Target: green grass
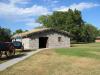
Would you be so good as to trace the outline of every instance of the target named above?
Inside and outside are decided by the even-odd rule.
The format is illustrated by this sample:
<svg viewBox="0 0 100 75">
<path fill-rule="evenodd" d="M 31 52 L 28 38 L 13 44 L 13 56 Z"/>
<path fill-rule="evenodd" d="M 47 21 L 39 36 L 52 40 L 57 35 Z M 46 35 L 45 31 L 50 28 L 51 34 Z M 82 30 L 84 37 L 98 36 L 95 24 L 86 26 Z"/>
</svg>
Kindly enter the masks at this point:
<svg viewBox="0 0 100 75">
<path fill-rule="evenodd" d="M 92 43 L 88 44 L 73 44 L 73 47 L 69 48 L 65 48 L 55 49 L 56 52 L 62 55 L 75 56 L 82 57 L 86 57 L 91 58 L 100 59 L 100 43 Z"/>
</svg>

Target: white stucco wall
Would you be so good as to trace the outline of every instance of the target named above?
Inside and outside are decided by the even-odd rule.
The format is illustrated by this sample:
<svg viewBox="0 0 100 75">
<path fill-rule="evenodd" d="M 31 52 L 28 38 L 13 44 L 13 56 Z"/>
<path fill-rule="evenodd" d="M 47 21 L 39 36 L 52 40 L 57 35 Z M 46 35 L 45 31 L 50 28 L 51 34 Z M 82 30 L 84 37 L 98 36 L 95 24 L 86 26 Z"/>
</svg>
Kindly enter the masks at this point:
<svg viewBox="0 0 100 75">
<path fill-rule="evenodd" d="M 30 38 L 23 38 L 22 41 L 22 43 L 24 47 L 24 49 L 30 49 Z"/>
<path fill-rule="evenodd" d="M 37 38 L 31 38 L 30 41 L 30 49 L 38 49 L 39 47 L 39 39 Z"/>
</svg>

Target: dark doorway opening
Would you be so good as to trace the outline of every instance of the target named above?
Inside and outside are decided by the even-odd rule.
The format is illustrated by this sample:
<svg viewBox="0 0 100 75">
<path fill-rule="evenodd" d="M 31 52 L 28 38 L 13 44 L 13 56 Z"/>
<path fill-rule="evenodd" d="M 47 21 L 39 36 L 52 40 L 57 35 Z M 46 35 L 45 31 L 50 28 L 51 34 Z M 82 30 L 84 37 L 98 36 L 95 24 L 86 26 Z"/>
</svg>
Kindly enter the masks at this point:
<svg viewBox="0 0 100 75">
<path fill-rule="evenodd" d="M 47 46 L 48 37 L 40 37 L 39 40 L 39 48 L 46 48 Z"/>
</svg>

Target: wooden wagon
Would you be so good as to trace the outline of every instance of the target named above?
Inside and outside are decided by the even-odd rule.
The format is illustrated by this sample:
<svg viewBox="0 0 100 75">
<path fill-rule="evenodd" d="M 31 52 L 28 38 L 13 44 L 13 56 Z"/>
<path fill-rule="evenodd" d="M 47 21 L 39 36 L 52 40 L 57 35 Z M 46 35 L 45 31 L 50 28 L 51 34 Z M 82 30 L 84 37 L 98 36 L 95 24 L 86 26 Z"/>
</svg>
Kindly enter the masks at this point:
<svg viewBox="0 0 100 75">
<path fill-rule="evenodd" d="M 7 56 L 7 57 L 15 55 L 15 49 L 12 43 L 8 42 L 0 42 L 0 56 L 1 58 L 3 54 Z"/>
</svg>

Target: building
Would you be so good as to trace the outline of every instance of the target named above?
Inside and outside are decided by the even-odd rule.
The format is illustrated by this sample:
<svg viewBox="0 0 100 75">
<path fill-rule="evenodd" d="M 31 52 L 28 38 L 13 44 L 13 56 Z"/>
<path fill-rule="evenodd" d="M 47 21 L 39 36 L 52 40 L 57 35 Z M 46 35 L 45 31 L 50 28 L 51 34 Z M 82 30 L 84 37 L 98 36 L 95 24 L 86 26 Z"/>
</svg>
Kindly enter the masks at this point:
<svg viewBox="0 0 100 75">
<path fill-rule="evenodd" d="M 100 42 L 100 36 L 96 37 L 95 43 L 96 42 Z"/>
<path fill-rule="evenodd" d="M 42 29 L 36 29 L 26 32 L 14 35 L 13 37 L 12 35 L 12 41 L 21 41 L 23 43 L 24 47 L 24 49 L 32 49 L 47 48 L 65 48 L 70 47 L 70 37 L 68 32 L 56 30 L 57 29 L 44 28 Z"/>
</svg>

